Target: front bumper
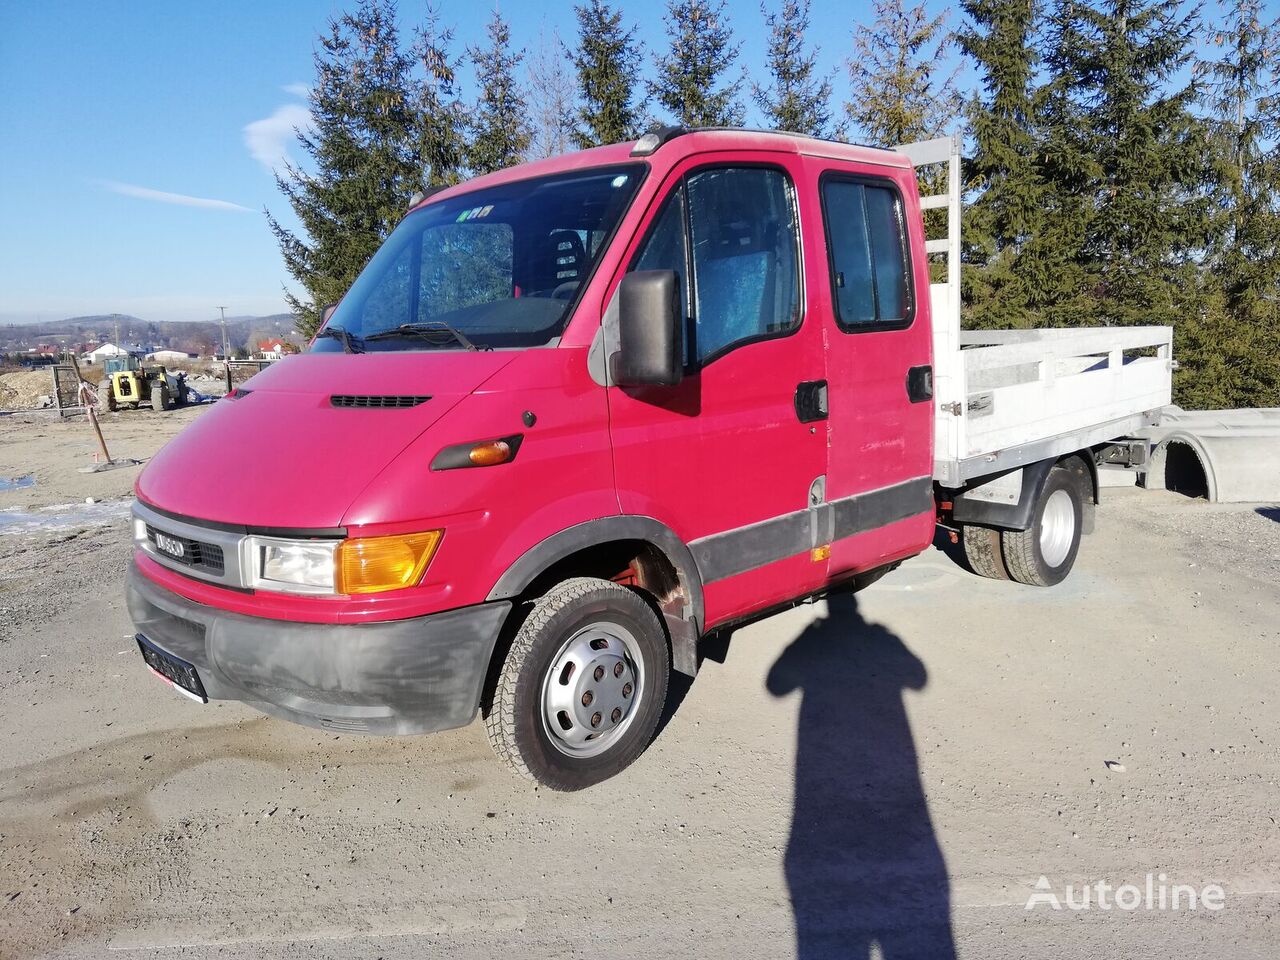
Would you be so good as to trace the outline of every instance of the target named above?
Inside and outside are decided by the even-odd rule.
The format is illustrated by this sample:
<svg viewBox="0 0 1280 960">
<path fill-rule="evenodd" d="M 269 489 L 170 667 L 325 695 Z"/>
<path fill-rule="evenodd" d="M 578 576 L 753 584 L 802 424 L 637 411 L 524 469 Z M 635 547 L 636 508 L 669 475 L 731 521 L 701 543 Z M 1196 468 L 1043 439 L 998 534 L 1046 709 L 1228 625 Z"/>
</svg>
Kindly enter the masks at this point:
<svg viewBox="0 0 1280 960">
<path fill-rule="evenodd" d="M 487 603 L 407 620 L 349 625 L 300 623 L 243 616 L 191 601 L 151 582 L 130 562 L 127 591 L 129 612 L 137 629 L 149 642 L 196 666 L 210 699 L 242 700 L 267 713 L 310 726 L 353 733 L 386 734 L 424 733 L 466 725 L 474 717 L 496 639 L 511 607 L 510 601 Z"/>
</svg>

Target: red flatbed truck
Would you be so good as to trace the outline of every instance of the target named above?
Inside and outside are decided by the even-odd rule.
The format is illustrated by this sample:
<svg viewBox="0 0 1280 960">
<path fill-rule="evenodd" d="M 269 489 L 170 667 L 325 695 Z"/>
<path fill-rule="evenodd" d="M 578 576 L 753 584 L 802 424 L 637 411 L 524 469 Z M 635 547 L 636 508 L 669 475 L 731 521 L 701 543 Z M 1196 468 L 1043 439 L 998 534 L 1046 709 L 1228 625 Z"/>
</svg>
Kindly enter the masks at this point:
<svg viewBox="0 0 1280 960">
<path fill-rule="evenodd" d="M 671 129 L 619 144 L 514 167 L 435 193 L 412 209 L 337 306 L 308 350 L 264 370 L 182 432 L 149 463 L 137 482 L 128 600 L 147 665 L 189 697 L 239 699 L 275 716 L 342 733 L 420 733 L 464 725 L 482 711 L 495 751 L 518 771 L 555 789 L 579 789 L 619 772 L 641 754 L 656 731 L 672 669 L 692 676 L 705 634 L 810 596 L 860 587 L 930 545 L 939 521 L 958 531 L 977 573 L 1048 586 L 1069 572 L 1097 497 L 1096 462 L 1139 455 L 1124 439 L 1170 400 L 1170 329 L 967 332 L 958 329 L 959 195 L 920 198 L 914 165 L 940 164 L 957 183 L 959 152 L 950 139 L 885 151 L 772 132 Z M 947 237 L 926 239 L 921 209 L 948 209 Z M 947 256 L 947 282 L 930 285 L 929 256 Z"/>
</svg>

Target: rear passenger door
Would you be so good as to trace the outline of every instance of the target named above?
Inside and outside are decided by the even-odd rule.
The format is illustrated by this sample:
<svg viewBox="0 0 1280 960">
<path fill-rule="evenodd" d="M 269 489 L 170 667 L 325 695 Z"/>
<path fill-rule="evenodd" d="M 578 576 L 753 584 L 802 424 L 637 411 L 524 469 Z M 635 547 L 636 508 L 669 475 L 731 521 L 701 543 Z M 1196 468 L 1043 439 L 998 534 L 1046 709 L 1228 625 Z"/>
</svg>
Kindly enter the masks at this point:
<svg viewBox="0 0 1280 960">
<path fill-rule="evenodd" d="M 748 163 L 737 153 L 718 163 L 714 155 L 700 155 L 675 168 L 658 193 L 614 283 L 628 270 L 674 270 L 680 280 L 685 328 L 683 381 L 675 387 L 609 387 L 608 396 L 617 488 L 622 512 L 658 518 L 689 544 L 703 576 L 708 624 L 763 607 L 823 585 L 826 565 L 811 558 L 810 490 L 826 469 L 826 424 L 804 421 L 796 414 L 797 389 L 825 378 L 820 324 L 806 323 L 796 182 L 803 169 L 795 155 L 764 154 L 760 162 Z"/>
<path fill-rule="evenodd" d="M 918 224 L 920 215 L 909 168 L 834 168 L 827 162 L 814 162 L 827 250 L 828 277 L 816 285 L 824 288 L 823 320 L 826 327 L 830 404 L 827 498 L 833 509 L 833 536 L 829 574 L 832 579 L 919 551 L 930 542 L 934 526 L 932 490 L 932 383 L 927 264 L 913 256 L 908 224 Z"/>
</svg>

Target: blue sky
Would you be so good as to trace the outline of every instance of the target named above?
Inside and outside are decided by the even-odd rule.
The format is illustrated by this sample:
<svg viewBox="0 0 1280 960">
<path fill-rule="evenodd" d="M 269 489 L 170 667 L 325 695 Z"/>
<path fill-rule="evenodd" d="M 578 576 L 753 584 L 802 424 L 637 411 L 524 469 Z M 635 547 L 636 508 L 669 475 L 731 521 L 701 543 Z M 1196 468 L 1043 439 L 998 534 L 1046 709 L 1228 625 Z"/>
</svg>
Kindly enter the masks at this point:
<svg viewBox="0 0 1280 960">
<path fill-rule="evenodd" d="M 283 312 L 282 286 L 289 281 L 262 213 L 266 206 L 288 223 L 290 214 L 269 172 L 284 151 L 297 153 L 289 130 L 302 119 L 316 35 L 345 6 L 336 0 L 220 0 L 216 3 L 95 0 L 4 3 L 0 17 L 0 322 L 32 322 L 88 313 L 128 313 L 152 320 L 215 319 L 220 304 L 232 315 Z M 834 71 L 849 54 L 854 18 L 868 15 L 869 4 L 813 0 L 812 29 L 824 67 Z M 536 46 L 540 32 L 573 36 L 572 1 L 526 2 L 502 4 L 518 43 Z M 766 33 L 757 0 L 730 0 L 731 22 L 743 47 L 740 63 L 749 67 L 763 63 Z M 454 27 L 458 44 L 481 42 L 491 4 L 440 0 L 442 21 Z M 637 22 L 650 53 L 664 44 L 659 0 L 622 0 L 628 22 Z M 406 28 L 418 21 L 426 4 L 401 1 L 400 14 Z M 842 98 L 846 89 L 843 67 L 836 79 L 836 96 Z"/>
<path fill-rule="evenodd" d="M 311 76 L 314 38 L 344 5 L 336 0 L 227 0 L 185 3 L 111 0 L 53 0 L 33 3 L 4 3 L 0 12 L 0 322 L 29 322 L 97 312 L 122 312 L 156 320 L 212 319 L 223 304 L 231 315 L 282 312 L 285 272 L 261 210 L 288 215 L 269 170 L 283 146 L 296 154 L 288 129 L 304 117 L 302 93 Z M 571 0 L 502 4 L 520 43 L 534 45 L 541 30 L 572 34 Z M 813 0 L 814 36 L 823 41 L 822 60 L 832 69 L 847 53 L 856 3 Z M 756 0 L 734 0 L 730 12 L 746 64 L 762 62 L 765 33 Z M 439 11 L 463 44 L 480 41 L 491 4 L 441 0 Z M 645 20 L 641 32 L 651 50 L 663 42 L 659 0 L 623 3 L 629 20 Z M 406 25 L 416 22 L 425 4 L 402 1 L 399 12 Z"/>
</svg>

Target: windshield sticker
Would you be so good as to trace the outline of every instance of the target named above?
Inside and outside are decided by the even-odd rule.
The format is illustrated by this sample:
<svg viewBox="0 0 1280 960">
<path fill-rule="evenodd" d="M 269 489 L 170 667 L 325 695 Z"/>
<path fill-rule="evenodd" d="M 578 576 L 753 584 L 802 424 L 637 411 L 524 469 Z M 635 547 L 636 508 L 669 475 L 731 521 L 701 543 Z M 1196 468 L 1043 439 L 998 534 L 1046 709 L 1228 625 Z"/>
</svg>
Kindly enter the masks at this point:
<svg viewBox="0 0 1280 960">
<path fill-rule="evenodd" d="M 477 207 L 466 210 L 459 214 L 455 222 L 462 222 L 485 217 L 489 215 L 493 209 L 493 204 L 481 207 Z"/>
</svg>

